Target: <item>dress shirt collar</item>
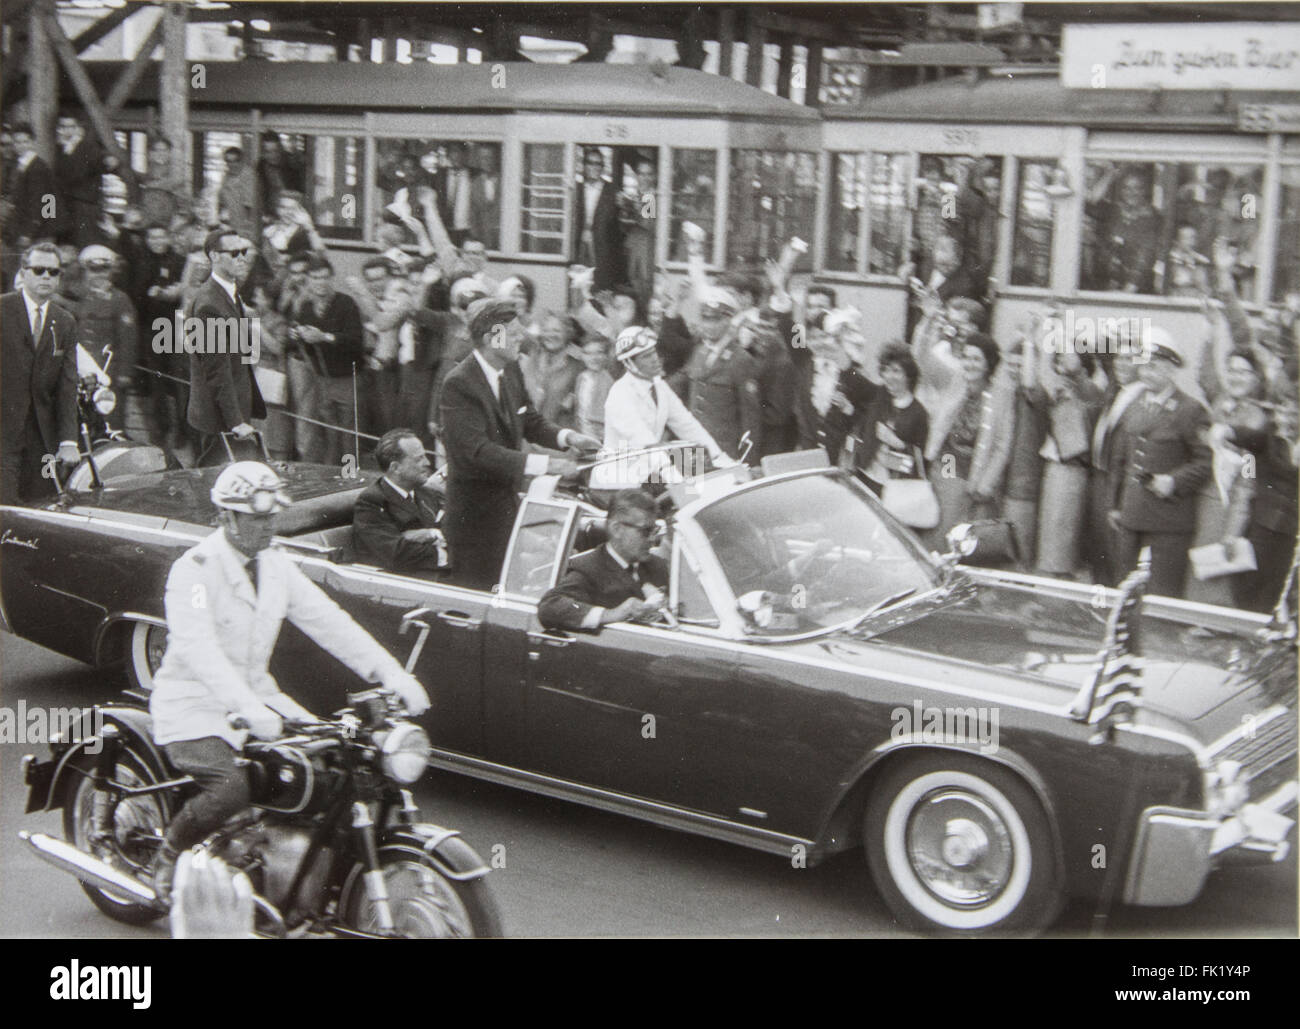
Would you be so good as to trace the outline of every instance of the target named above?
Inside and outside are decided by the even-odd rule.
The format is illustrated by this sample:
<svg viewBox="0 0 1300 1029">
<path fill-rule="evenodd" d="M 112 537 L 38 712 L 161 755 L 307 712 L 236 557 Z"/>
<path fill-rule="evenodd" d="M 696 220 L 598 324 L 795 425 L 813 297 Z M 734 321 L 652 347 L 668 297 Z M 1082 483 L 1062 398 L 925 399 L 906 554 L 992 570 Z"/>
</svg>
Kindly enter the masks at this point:
<svg viewBox="0 0 1300 1029">
<path fill-rule="evenodd" d="M 33 162 L 37 155 L 36 151 L 29 151 L 18 158 L 16 166 L 18 171 L 25 171 L 28 166 Z"/>
<path fill-rule="evenodd" d="M 632 567 L 632 563 L 622 557 L 613 546 L 612 544 L 607 542 L 606 549 L 609 554 L 618 565 L 623 568 L 630 571 Z"/>
<path fill-rule="evenodd" d="M 473 353 L 488 381 L 490 387 L 495 397 L 500 401 L 500 381 L 504 370 L 493 367 L 483 356 L 479 349 L 475 349 Z"/>
<path fill-rule="evenodd" d="M 1147 402 L 1153 407 L 1158 407 L 1162 408 L 1167 405 L 1174 393 L 1176 388 L 1175 384 L 1170 383 L 1158 394 L 1152 394 L 1147 396 Z"/>
<path fill-rule="evenodd" d="M 20 289 L 25 302 L 28 315 L 29 323 L 31 323 L 38 312 L 44 314 L 48 312 L 49 301 L 39 302 L 30 296 L 25 289 Z"/>
<path fill-rule="evenodd" d="M 222 287 L 224 291 L 228 294 L 232 301 L 238 305 L 237 296 L 237 288 L 236 283 L 222 276 L 214 270 L 211 274 L 212 280 Z"/>
<path fill-rule="evenodd" d="M 410 500 L 413 492 L 404 489 L 400 486 L 388 475 L 383 475 L 382 480 L 388 484 L 391 489 L 404 499 Z"/>
</svg>

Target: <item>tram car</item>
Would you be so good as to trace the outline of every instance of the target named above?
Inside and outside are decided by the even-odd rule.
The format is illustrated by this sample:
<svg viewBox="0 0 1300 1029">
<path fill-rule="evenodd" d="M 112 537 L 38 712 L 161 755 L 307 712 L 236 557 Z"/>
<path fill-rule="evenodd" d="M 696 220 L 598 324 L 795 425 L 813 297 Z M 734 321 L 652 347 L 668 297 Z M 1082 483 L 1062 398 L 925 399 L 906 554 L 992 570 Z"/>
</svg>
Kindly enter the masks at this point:
<svg viewBox="0 0 1300 1029">
<path fill-rule="evenodd" d="M 839 301 L 869 312 L 863 328 L 883 342 L 906 334 L 910 289 L 941 226 L 951 234 L 956 211 L 982 287 L 997 298 L 991 328 L 998 339 L 1015 330 L 1029 310 L 1063 302 L 1077 319 L 1152 319 L 1195 347 L 1204 336 L 1200 295 L 1214 239 L 1225 235 L 1237 246 L 1237 291 L 1247 306 L 1277 303 L 1300 308 L 1300 135 L 1277 132 L 1257 112 L 1295 97 L 1281 92 L 1066 89 L 1054 70 L 1012 68 L 930 83 L 816 110 L 717 75 L 664 65 L 494 63 L 475 65 L 241 62 L 208 64 L 190 100 L 195 195 L 214 197 L 224 171 L 222 152 L 234 144 L 250 156 L 277 147 L 296 174 L 317 227 L 342 272 L 351 273 L 380 246 L 376 232 L 404 186 L 427 181 L 439 188 L 449 229 L 456 220 L 453 179 L 474 190 L 474 221 L 460 230 L 484 241 L 493 276 L 524 273 L 537 282 L 539 306 L 564 307 L 567 267 L 574 262 L 584 155 L 600 152 L 603 178 L 626 198 L 638 195 L 637 165 L 653 165 L 652 246 L 657 268 L 684 274 L 687 222 L 703 227 L 710 270 L 758 269 L 796 235 L 812 245 L 797 270 L 796 291 L 814 280 L 834 287 Z M 122 141 L 141 162 L 156 109 L 156 83 L 144 81 L 120 114 Z M 101 64 L 92 77 L 111 83 L 120 64 Z"/>
</svg>

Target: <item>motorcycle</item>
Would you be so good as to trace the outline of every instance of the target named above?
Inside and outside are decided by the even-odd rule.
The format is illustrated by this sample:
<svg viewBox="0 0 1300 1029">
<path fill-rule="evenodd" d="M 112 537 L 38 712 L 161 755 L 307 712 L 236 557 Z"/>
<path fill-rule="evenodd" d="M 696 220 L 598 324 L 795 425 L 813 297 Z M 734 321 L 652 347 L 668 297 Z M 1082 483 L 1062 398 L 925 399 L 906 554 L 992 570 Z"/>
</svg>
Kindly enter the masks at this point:
<svg viewBox="0 0 1300 1029">
<path fill-rule="evenodd" d="M 205 848 L 248 876 L 254 888 L 255 931 L 264 937 L 459 938 L 501 936 L 501 920 L 485 881 L 489 868 L 456 831 L 423 822 L 410 789 L 428 767 L 430 741 L 390 693 L 372 689 L 348 695 L 348 705 L 326 721 L 288 724 L 289 735 L 272 742 L 248 741 L 242 759 L 249 774 L 253 808 L 233 819 L 206 839 Z M 62 808 L 65 840 L 23 831 L 20 836 L 41 859 L 76 876 L 93 904 L 115 920 L 132 925 L 145 925 L 167 914 L 148 881 L 168 824 L 195 789 L 193 778 L 177 771 L 153 740 L 149 713 L 140 707 L 121 703 L 85 712 L 85 734 L 51 743 L 52 759 L 23 758 L 29 813 Z M 135 701 L 148 701 L 143 694 L 128 694 Z M 428 625 L 413 621 L 426 636 Z"/>
</svg>

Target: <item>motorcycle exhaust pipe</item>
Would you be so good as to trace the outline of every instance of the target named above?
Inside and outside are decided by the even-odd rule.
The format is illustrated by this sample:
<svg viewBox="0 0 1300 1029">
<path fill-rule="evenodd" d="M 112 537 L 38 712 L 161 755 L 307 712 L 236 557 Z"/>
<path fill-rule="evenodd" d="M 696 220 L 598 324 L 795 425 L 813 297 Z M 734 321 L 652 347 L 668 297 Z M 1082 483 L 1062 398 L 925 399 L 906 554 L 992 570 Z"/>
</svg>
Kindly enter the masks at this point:
<svg viewBox="0 0 1300 1029">
<path fill-rule="evenodd" d="M 19 838 L 29 844 L 41 859 L 57 868 L 72 874 L 80 881 L 120 896 L 125 895 L 140 903 L 154 905 L 158 904 L 155 893 L 151 888 L 96 858 L 63 841 L 44 834 L 19 831 Z"/>
</svg>

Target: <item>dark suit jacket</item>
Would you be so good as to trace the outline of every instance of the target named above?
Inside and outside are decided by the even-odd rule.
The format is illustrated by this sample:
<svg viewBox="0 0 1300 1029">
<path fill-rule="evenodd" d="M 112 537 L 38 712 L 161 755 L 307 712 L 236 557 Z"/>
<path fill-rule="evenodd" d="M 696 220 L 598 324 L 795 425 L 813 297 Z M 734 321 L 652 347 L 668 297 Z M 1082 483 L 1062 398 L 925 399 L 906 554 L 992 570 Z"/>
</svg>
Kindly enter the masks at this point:
<svg viewBox="0 0 1300 1029">
<path fill-rule="evenodd" d="M 531 404 L 517 363 L 507 365 L 501 378 L 502 403 L 498 403 L 474 353 L 468 356 L 448 375 L 442 389 L 440 409 L 448 467 L 448 487 L 444 526 L 457 579 L 485 589 L 497 581 L 513 524 L 526 463 L 524 440 L 557 450 L 560 429 L 542 417 Z"/>
<path fill-rule="evenodd" d="M 590 224 L 587 224 L 583 184 L 576 185 L 572 192 L 572 231 L 570 251 L 572 263 L 583 263 L 581 242 L 584 231 L 590 227 L 593 236 L 594 266 L 593 291 L 611 289 L 625 281 L 625 271 L 623 267 L 622 238 L 616 199 L 618 191 L 612 182 L 604 182 L 597 201 Z"/>
<path fill-rule="evenodd" d="M 34 241 L 44 237 L 54 238 L 56 227 L 55 221 L 43 218 L 44 197 L 55 193 L 53 175 L 48 164 L 37 155 L 23 171 L 15 171 L 10 181 L 6 182 L 6 192 L 15 212 L 4 229 L 4 239 L 16 242 L 22 236 Z"/>
<path fill-rule="evenodd" d="M 61 441 L 77 441 L 76 375 L 77 322 L 73 315 L 54 300 L 50 300 L 42 334 L 37 346 L 33 347 L 26 307 L 20 291 L 0 296 L 0 416 L 5 454 L 18 455 L 31 446 L 43 446 L 43 453 L 53 454 Z M 33 414 L 40 431 L 40 440 L 25 439 L 25 430 L 29 413 Z"/>
<path fill-rule="evenodd" d="M 79 245 L 86 244 L 98 218 L 101 199 L 102 182 L 105 166 L 103 151 L 88 128 L 86 134 L 70 154 L 65 154 L 60 146 L 55 146 L 53 174 L 58 194 L 57 221 L 60 239 L 71 239 Z"/>
<path fill-rule="evenodd" d="M 213 434 L 228 431 L 236 425 L 266 416 L 266 408 L 254 377 L 252 364 L 245 364 L 236 345 L 234 354 L 190 354 L 190 397 L 187 414 L 188 422 L 201 432 Z M 210 277 L 197 293 L 187 315 L 198 320 L 240 318 L 239 310 L 221 285 Z"/>
<path fill-rule="evenodd" d="M 1194 531 L 1199 489 L 1211 473 L 1211 452 L 1201 438 L 1209 423 L 1208 411 L 1198 402 L 1175 388 L 1169 399 L 1155 411 L 1149 410 L 1148 395 L 1139 396 L 1125 413 L 1124 429 L 1116 441 L 1112 471 L 1118 495 L 1114 507 L 1120 511 L 1120 524 L 1128 530 L 1140 532 L 1189 533 Z M 1162 474 L 1173 475 L 1175 485 L 1173 496 L 1163 500 L 1146 487 L 1150 477 Z"/>
<path fill-rule="evenodd" d="M 1251 505 L 1251 523 L 1273 532 L 1295 536 L 1297 522 L 1297 494 L 1298 477 L 1296 465 L 1292 463 L 1289 447 L 1283 439 L 1271 431 L 1271 427 L 1261 430 L 1235 429 L 1235 439 L 1239 446 L 1253 454 L 1258 459 L 1254 493 Z"/>
<path fill-rule="evenodd" d="M 382 478 L 363 490 L 354 507 L 353 536 L 358 558 L 395 571 L 433 571 L 440 567 L 438 548 L 432 541 L 404 539 L 402 535 L 406 530 L 436 528 L 441 505 L 438 495 L 430 490 L 418 487 L 415 491 L 421 502 L 399 496 L 386 479 Z"/>
<path fill-rule="evenodd" d="M 653 556 L 639 564 L 640 582 L 610 554 L 606 544 L 572 558 L 558 584 L 544 595 L 540 601 L 538 615 L 541 624 L 548 628 L 582 629 L 584 619 L 593 607 L 612 608 L 630 598 L 643 596 L 641 581 L 665 590 L 668 586 L 668 567 L 662 559 Z"/>
<path fill-rule="evenodd" d="M 315 351 L 327 376 L 333 377 L 350 377 L 354 364 L 359 371 L 364 367 L 365 343 L 362 315 L 356 302 L 350 295 L 335 291 L 322 313 L 318 315 L 314 300 L 304 295 L 292 309 L 289 317 L 294 324 L 314 326 L 322 331 L 334 334 L 336 339 L 333 343 L 305 344 L 306 348 Z"/>
</svg>

